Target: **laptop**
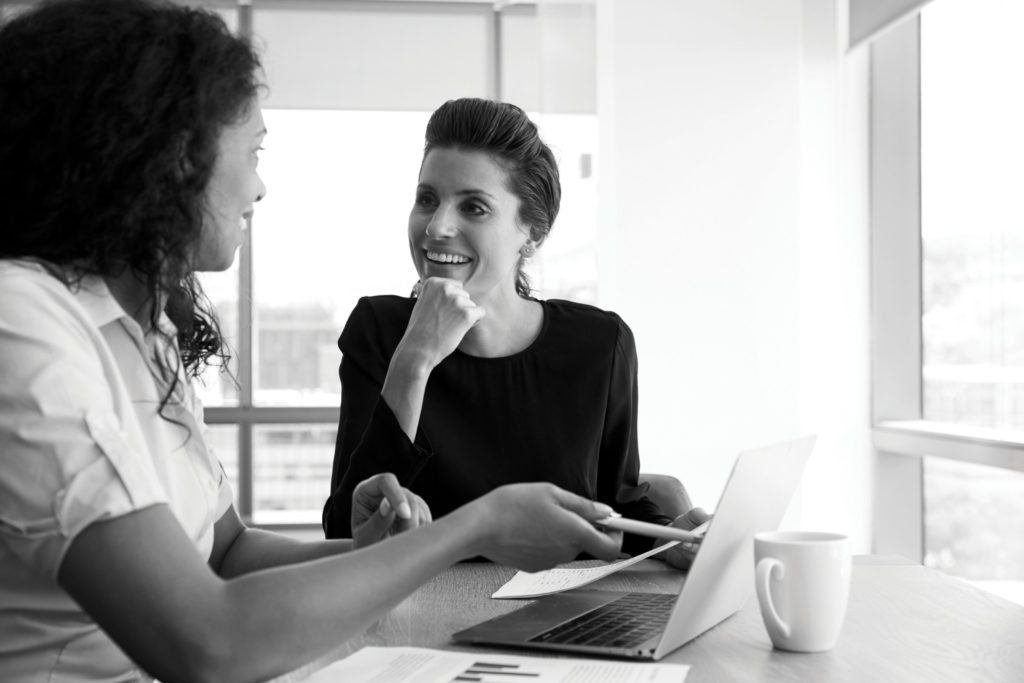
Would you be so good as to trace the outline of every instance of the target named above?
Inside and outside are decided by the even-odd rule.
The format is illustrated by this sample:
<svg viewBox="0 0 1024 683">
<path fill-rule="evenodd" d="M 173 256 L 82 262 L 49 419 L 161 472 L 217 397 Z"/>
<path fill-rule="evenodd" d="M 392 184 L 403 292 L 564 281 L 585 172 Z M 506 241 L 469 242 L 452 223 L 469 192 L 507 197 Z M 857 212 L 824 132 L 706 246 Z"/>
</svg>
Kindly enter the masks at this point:
<svg viewBox="0 0 1024 683">
<path fill-rule="evenodd" d="M 753 537 L 758 532 L 777 529 L 802 476 L 817 437 L 811 435 L 739 453 L 711 521 L 691 567 L 677 594 L 619 592 L 578 589 L 543 597 L 522 609 L 496 617 L 454 634 L 454 642 L 618 657 L 641 660 L 658 660 L 742 609 L 754 589 Z"/>
</svg>

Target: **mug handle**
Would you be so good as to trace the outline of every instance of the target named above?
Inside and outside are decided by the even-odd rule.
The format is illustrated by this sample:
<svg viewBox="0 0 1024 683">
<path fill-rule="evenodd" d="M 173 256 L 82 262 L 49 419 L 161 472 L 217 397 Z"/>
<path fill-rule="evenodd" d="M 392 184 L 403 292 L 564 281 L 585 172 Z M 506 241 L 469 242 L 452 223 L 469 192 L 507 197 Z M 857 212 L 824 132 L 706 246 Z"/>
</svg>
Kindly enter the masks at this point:
<svg viewBox="0 0 1024 683">
<path fill-rule="evenodd" d="M 756 569 L 756 578 L 755 585 L 763 619 L 774 626 L 785 638 L 790 637 L 790 627 L 781 619 L 771 598 L 770 581 L 773 571 L 777 569 L 778 579 L 785 578 L 785 566 L 777 558 L 765 557 L 758 562 Z"/>
</svg>

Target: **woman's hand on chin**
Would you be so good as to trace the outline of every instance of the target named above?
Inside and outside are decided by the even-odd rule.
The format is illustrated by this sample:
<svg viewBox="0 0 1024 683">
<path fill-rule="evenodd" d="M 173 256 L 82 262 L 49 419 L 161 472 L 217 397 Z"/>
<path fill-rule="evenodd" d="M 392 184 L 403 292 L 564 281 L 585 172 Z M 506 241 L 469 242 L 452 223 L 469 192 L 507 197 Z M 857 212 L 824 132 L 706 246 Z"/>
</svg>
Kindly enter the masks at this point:
<svg viewBox="0 0 1024 683">
<path fill-rule="evenodd" d="M 421 356 L 430 370 L 452 353 L 459 345 L 466 334 L 485 314 L 484 309 L 475 303 L 459 281 L 447 278 L 431 277 L 423 282 L 405 333 L 395 354 L 410 353 Z"/>
</svg>

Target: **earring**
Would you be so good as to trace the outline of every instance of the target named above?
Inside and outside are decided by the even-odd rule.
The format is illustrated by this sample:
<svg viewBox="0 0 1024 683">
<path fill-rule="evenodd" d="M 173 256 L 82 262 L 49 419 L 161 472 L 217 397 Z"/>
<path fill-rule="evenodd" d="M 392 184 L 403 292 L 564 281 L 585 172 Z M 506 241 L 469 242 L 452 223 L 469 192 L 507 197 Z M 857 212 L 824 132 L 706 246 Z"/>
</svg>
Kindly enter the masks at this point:
<svg viewBox="0 0 1024 683">
<path fill-rule="evenodd" d="M 532 241 L 527 241 L 523 246 L 520 251 L 521 255 L 525 258 L 529 258 L 533 256 L 536 251 L 536 247 Z"/>
<path fill-rule="evenodd" d="M 418 298 L 423 286 L 421 280 L 417 280 L 417 282 L 413 286 L 410 295 L 411 298 Z"/>
</svg>

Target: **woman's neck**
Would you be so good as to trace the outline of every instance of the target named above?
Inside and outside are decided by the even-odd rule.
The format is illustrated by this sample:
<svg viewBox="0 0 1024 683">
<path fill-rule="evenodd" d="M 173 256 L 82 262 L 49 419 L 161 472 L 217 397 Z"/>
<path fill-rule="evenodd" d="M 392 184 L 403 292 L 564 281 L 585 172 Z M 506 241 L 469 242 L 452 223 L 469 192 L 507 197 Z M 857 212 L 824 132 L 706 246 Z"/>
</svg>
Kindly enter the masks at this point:
<svg viewBox="0 0 1024 683">
<path fill-rule="evenodd" d="M 104 280 L 111 294 L 125 312 L 137 322 L 148 333 L 156 303 L 154 302 L 144 281 L 132 269 L 125 269 L 122 273 L 116 276 L 105 276 Z"/>
<path fill-rule="evenodd" d="M 490 358 L 509 356 L 522 351 L 532 344 L 539 334 L 543 323 L 543 310 L 539 302 L 516 295 L 512 298 L 504 298 L 476 303 L 484 308 L 486 315 L 466 334 L 458 348 L 468 355 Z"/>
</svg>

